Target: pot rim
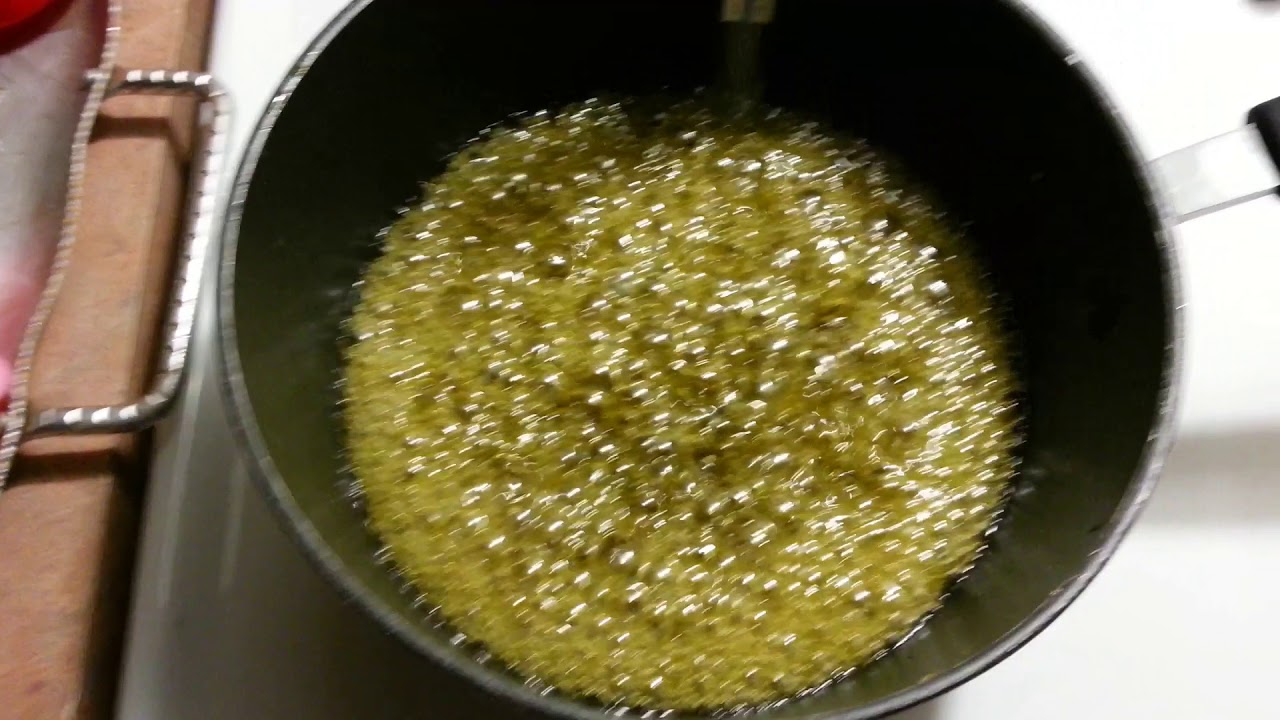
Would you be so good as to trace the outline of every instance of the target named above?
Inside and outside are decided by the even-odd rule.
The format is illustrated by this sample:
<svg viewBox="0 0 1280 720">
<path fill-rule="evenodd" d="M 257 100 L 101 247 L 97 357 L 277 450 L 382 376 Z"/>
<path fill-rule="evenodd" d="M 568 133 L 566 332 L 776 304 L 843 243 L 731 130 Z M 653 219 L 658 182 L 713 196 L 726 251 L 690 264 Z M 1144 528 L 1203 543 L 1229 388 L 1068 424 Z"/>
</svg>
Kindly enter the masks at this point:
<svg viewBox="0 0 1280 720">
<path fill-rule="evenodd" d="M 411 649 L 491 692 L 561 718 L 596 720 L 613 715 L 607 709 L 590 707 L 570 697 L 536 692 L 502 671 L 444 653 L 349 574 L 292 497 L 270 455 L 255 416 L 244 380 L 238 350 L 234 307 L 236 254 L 245 199 L 267 138 L 290 97 L 318 57 L 349 23 L 376 0 L 352 0 L 311 42 L 283 79 L 257 123 L 237 169 L 221 235 L 217 292 L 222 391 L 229 404 L 228 422 L 238 443 L 250 454 L 249 473 L 266 492 L 272 507 L 314 566 L 345 596 Z M 1133 479 L 1102 531 L 1105 538 L 1080 571 L 1061 585 L 1010 631 L 962 665 L 875 702 L 855 708 L 807 715 L 804 720 L 869 720 L 907 709 L 960 686 L 1007 658 L 1039 634 L 1077 598 L 1105 566 L 1142 511 L 1153 490 L 1171 445 L 1184 359 L 1184 303 L 1177 251 L 1170 229 L 1175 221 L 1127 124 L 1097 78 L 1059 34 L 1021 0 L 994 0 L 1016 13 L 1084 81 L 1098 107 L 1106 113 L 1140 184 L 1146 209 L 1156 228 L 1153 239 L 1159 251 L 1169 343 L 1165 349 L 1155 415 Z"/>
</svg>

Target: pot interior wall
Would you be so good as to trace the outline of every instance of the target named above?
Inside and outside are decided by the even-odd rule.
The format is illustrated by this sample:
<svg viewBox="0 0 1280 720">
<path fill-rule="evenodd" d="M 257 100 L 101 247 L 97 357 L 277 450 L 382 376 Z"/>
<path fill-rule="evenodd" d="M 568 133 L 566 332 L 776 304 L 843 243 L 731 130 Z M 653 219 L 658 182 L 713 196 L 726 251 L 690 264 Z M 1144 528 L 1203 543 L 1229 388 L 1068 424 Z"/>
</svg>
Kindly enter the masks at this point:
<svg viewBox="0 0 1280 720">
<path fill-rule="evenodd" d="M 972 661 L 1024 622 L 1083 570 L 1110 533 L 1109 520 L 1123 510 L 1158 410 L 1170 327 L 1164 259 L 1144 188 L 1111 117 L 1078 74 L 1020 13 L 999 2 L 938 3 L 912 0 L 837 2 L 787 0 L 765 39 L 768 102 L 811 112 L 896 153 L 956 216 L 966 221 L 1008 306 L 1018 337 L 1027 419 L 1022 478 L 989 552 L 924 629 L 895 651 L 829 690 L 771 712 L 788 718 L 882 701 Z M 310 67 L 275 122 L 247 187 L 233 264 L 224 264 L 243 382 L 242 419 L 270 454 L 265 477 L 298 522 L 305 544 L 328 561 L 358 598 L 379 608 L 394 628 L 421 645 L 465 663 L 372 559 L 376 544 L 342 491 L 343 453 L 337 410 L 341 323 L 351 310 L 351 287 L 377 250 L 375 236 L 463 141 L 508 114 L 608 92 L 684 91 L 710 83 L 718 72 L 718 2 L 472 0 L 444 3 L 379 0 L 357 15 Z M 526 692 L 496 670 L 474 672 L 509 692 Z"/>
</svg>

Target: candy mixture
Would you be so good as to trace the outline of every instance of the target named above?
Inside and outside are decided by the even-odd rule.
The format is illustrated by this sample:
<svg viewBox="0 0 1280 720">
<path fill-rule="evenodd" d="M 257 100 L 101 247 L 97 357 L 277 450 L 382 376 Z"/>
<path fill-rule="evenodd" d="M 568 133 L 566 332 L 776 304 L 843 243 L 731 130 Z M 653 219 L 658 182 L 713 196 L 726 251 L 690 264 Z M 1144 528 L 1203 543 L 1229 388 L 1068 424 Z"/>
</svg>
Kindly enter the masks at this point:
<svg viewBox="0 0 1280 720">
<path fill-rule="evenodd" d="M 345 378 L 345 413 L 352 461 L 370 519 L 394 566 L 451 627 L 524 676 L 566 692 L 633 707 L 696 709 L 745 707 L 794 695 L 866 663 L 909 632 L 939 603 L 949 581 L 972 564 L 1015 470 L 1016 418 L 1012 377 L 991 295 L 960 234 L 873 149 L 778 111 L 728 119 L 694 102 L 652 108 L 643 102 L 594 100 L 494 129 L 462 151 L 393 227 L 361 284 Z"/>
</svg>

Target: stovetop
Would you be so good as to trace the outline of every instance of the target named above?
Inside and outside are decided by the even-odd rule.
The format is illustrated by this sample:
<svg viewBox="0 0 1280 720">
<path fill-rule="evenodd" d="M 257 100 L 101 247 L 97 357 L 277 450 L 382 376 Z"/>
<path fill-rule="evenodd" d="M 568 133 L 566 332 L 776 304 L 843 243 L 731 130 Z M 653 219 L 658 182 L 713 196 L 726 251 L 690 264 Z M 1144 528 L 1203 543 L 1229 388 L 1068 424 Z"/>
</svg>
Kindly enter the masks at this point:
<svg viewBox="0 0 1280 720">
<path fill-rule="evenodd" d="M 959 689 L 899 716 L 899 720 L 1110 718 L 1273 718 L 1280 628 L 1272 613 L 1280 588 L 1280 312 L 1280 281 L 1280 199 L 1272 197 L 1188 223 L 1177 230 L 1188 307 L 1188 353 L 1178 440 L 1158 490 L 1140 522 L 1103 574 L 1057 622 L 1010 659 Z M 213 294 L 208 292 L 200 314 L 189 387 L 173 418 L 158 430 L 118 712 L 123 720 L 502 718 L 519 715 L 419 659 L 341 599 L 304 559 L 251 483 L 229 433 L 218 385 Z M 1237 0 L 1028 0 L 1066 37 L 1111 92 L 1149 158 L 1234 128 L 1248 107 L 1280 93 L 1280 3 Z M 212 66 L 237 103 L 231 148 L 238 155 L 282 76 L 313 36 L 346 0 L 223 0 L 218 4 Z"/>
</svg>

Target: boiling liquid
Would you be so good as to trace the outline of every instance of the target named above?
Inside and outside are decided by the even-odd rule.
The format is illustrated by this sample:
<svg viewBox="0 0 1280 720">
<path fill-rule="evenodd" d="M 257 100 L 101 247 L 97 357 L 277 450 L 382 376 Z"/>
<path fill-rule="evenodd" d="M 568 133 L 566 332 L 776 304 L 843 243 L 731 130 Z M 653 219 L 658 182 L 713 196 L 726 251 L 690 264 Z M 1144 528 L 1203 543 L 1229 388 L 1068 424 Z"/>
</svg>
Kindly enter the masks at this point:
<svg viewBox="0 0 1280 720">
<path fill-rule="evenodd" d="M 390 228 L 383 253 L 363 279 L 346 374 L 346 414 L 351 454 L 373 527 L 397 567 L 450 624 L 520 673 L 564 691 L 631 706 L 689 709 L 753 705 L 794 695 L 866 662 L 912 629 L 938 603 L 949 581 L 972 563 L 1015 469 L 1013 383 L 990 295 L 960 236 L 871 149 L 780 113 L 727 120 L 692 103 L 651 112 L 636 104 L 592 101 L 495 131 L 466 149 L 426 189 L 423 201 Z"/>
</svg>

